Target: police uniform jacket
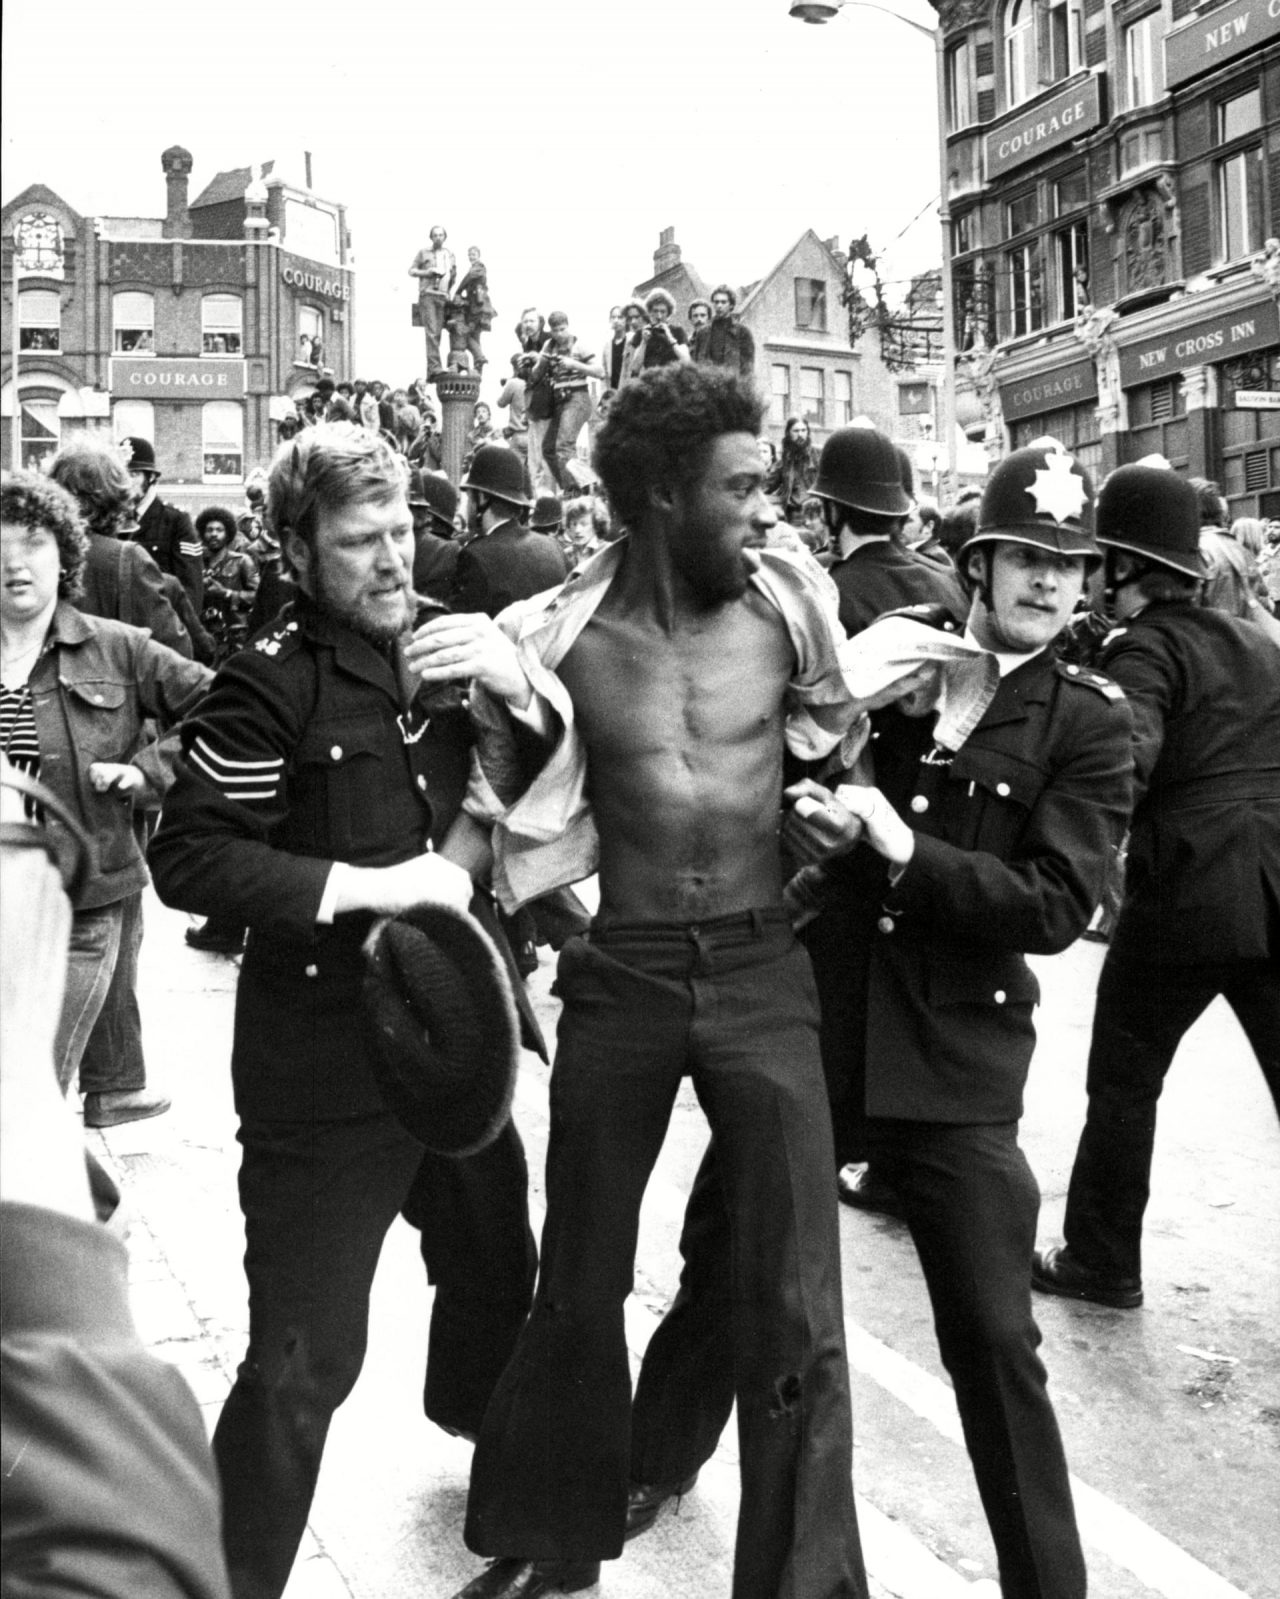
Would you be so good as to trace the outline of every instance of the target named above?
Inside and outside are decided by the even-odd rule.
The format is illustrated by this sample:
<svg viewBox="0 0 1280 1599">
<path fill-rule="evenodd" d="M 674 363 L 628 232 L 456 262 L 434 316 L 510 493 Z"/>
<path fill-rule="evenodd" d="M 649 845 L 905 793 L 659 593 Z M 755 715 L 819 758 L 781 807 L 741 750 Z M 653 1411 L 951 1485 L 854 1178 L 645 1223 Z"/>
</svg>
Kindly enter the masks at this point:
<svg viewBox="0 0 1280 1599">
<path fill-rule="evenodd" d="M 1005 1122 L 1018 1118 L 1035 1039 L 1032 1015 L 1040 990 L 1024 954 L 1057 954 L 1082 934 L 1102 892 L 1109 857 L 1124 831 L 1131 795 L 1130 715 L 1122 693 L 1104 677 L 1041 652 L 1005 675 L 975 731 L 954 755 L 933 743 L 932 717 L 908 718 L 892 707 L 872 715 L 875 783 L 915 834 L 914 856 L 893 886 L 884 861 L 866 843 L 828 867 L 833 905 L 812 924 L 809 937 L 825 1011 L 831 991 L 846 1035 L 841 1066 L 870 1116 L 955 1123 Z M 961 621 L 934 608 L 911 613 L 954 631 Z M 832 1069 L 824 1016 L 824 1060 Z M 851 1084 L 832 1082 L 836 1100 Z"/>
<path fill-rule="evenodd" d="M 555 540 L 511 520 L 460 549 L 450 603 L 456 613 L 482 612 L 495 617 L 509 605 L 560 585 L 568 575 L 566 561 Z"/>
<path fill-rule="evenodd" d="M 917 558 L 890 539 L 861 545 L 847 559 L 835 561 L 828 570 L 839 591 L 839 617 L 846 632 L 852 637 L 888 611 L 916 605 L 940 605 L 960 615 L 968 610 L 957 576 L 934 564 Z"/>
<path fill-rule="evenodd" d="M 183 726 L 183 752 L 150 858 L 158 892 L 167 904 L 251 927 L 237 995 L 232 1064 L 236 1104 L 240 1114 L 266 1120 L 337 1120 L 375 1113 L 383 1108 L 367 1056 L 361 1000 L 362 942 L 374 918 L 368 912 L 339 916 L 331 926 L 317 925 L 316 916 L 333 861 L 374 868 L 400 863 L 441 840 L 459 807 L 466 783 L 471 738 L 469 714 L 457 689 L 429 692 L 402 670 L 397 646 L 385 652 L 300 598 L 282 612 L 275 626 L 223 665 L 205 702 Z"/>
<path fill-rule="evenodd" d="M 1152 604 L 1107 636 L 1098 664 L 1122 686 L 1133 708 L 1136 798 L 1126 870 L 1126 897 L 1112 943 L 1142 960 L 1178 965 L 1274 957 L 1280 898 L 1280 650 L 1252 624 L 1215 610 L 1183 602 Z"/>
<path fill-rule="evenodd" d="M 158 499 L 153 500 L 141 517 L 134 539 L 148 551 L 162 571 L 178 577 L 198 615 L 203 607 L 203 547 L 189 515 L 177 508 L 163 503 Z"/>
</svg>

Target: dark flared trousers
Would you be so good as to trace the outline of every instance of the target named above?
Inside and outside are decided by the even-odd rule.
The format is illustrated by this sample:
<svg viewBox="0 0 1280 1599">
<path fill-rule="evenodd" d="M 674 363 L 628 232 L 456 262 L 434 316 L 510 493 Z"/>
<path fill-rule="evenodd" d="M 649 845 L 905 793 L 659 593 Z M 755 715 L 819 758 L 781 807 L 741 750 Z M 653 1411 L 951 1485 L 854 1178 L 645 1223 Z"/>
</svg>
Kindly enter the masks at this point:
<svg viewBox="0 0 1280 1599">
<path fill-rule="evenodd" d="M 214 1433 L 213 1447 L 222 1487 L 224 1540 L 235 1599 L 277 1599 L 284 1588 L 309 1514 L 330 1419 L 359 1376 L 366 1347 L 370 1289 L 384 1237 L 402 1206 L 423 1230 L 422 1251 L 435 1292 L 429 1341 L 425 1412 L 443 1427 L 475 1432 L 528 1313 L 537 1264 L 527 1213 L 527 1172 L 523 1149 L 513 1124 L 480 1154 L 455 1161 L 429 1154 L 388 1114 L 331 1123 L 241 1123 L 240 1199 L 245 1218 L 250 1323 L 249 1346 Z"/>
<path fill-rule="evenodd" d="M 808 961 L 779 911 L 720 918 L 700 926 L 600 925 L 564 946 L 557 981 L 563 1005 L 553 1077 L 541 1273 L 533 1313 L 485 1417 L 474 1460 L 465 1538 L 476 1553 L 570 1560 L 613 1558 L 621 1553 L 631 1464 L 631 1390 L 623 1311 L 632 1284 L 639 1210 L 683 1074 L 689 1073 L 712 1128 L 719 1156 L 728 1281 L 727 1371 L 738 1401 L 742 1481 L 733 1588 L 735 1599 L 844 1599 L 867 1593 L 852 1496 L 848 1373 L 844 1342 L 830 1121 L 818 1057 L 816 996 Z"/>
<path fill-rule="evenodd" d="M 1085 1575 L 1061 1438 L 1049 1398 L 1030 1301 L 1030 1269 L 1038 1209 L 1037 1186 L 1016 1140 L 1015 1125 L 962 1126 L 869 1119 L 864 1130 L 876 1171 L 900 1193 L 929 1290 L 941 1355 L 953 1382 L 967 1446 L 997 1552 L 1005 1599 L 1083 1599 Z M 678 1296 L 649 1344 L 638 1381 L 633 1417 L 633 1478 L 640 1483 L 681 1481 L 712 1454 L 733 1405 L 729 1363 L 728 1221 L 720 1187 L 718 1151 L 713 1139 L 691 1193 L 680 1247 L 686 1261 Z"/>
</svg>

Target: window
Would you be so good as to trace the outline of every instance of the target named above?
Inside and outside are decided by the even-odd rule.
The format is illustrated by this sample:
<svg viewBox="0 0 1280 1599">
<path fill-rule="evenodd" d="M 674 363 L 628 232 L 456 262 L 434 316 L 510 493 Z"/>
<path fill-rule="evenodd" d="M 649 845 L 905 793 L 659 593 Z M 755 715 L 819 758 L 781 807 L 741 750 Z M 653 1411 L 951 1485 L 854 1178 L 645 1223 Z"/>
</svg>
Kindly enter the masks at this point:
<svg viewBox="0 0 1280 1599">
<path fill-rule="evenodd" d="M 827 330 L 826 282 L 820 279 L 797 278 L 795 282 L 796 327 L 821 331 Z"/>
<path fill-rule="evenodd" d="M 1014 237 L 1036 226 L 1040 220 L 1041 214 L 1037 193 L 1034 189 L 1009 201 L 1006 207 L 1006 237 Z"/>
<path fill-rule="evenodd" d="M 1262 122 L 1260 90 L 1256 86 L 1246 92 L 1220 104 L 1217 109 L 1218 115 L 1218 143 L 1225 143 L 1259 130 Z"/>
<path fill-rule="evenodd" d="M 1011 108 L 1031 98 L 1043 88 L 1081 70 L 1084 64 L 1084 0 L 1010 0 L 1005 11 L 1004 34 L 1004 57 L 1007 106 Z"/>
<path fill-rule="evenodd" d="M 770 422 L 779 427 L 783 427 L 790 414 L 790 397 L 791 391 L 790 368 L 783 364 L 772 364 L 770 370 L 771 389 Z"/>
<path fill-rule="evenodd" d="M 946 53 L 945 67 L 946 77 L 946 112 L 948 129 L 952 131 L 968 126 L 975 120 L 975 89 L 970 42 L 966 39 L 949 48 Z"/>
<path fill-rule="evenodd" d="M 205 295 L 202 300 L 202 354 L 240 356 L 242 352 L 242 302 L 238 295 Z"/>
<path fill-rule="evenodd" d="M 801 367 L 800 372 L 801 414 L 806 421 L 815 426 L 825 426 L 824 373 L 822 368 Z"/>
<path fill-rule="evenodd" d="M 1006 12 L 1004 44 L 1007 103 L 1012 108 L 1033 96 L 1039 86 L 1036 57 L 1035 18 L 1033 0 L 1011 0 Z"/>
<path fill-rule="evenodd" d="M 1189 442 L 1183 376 L 1177 375 L 1157 383 L 1135 387 L 1128 391 L 1128 431 L 1123 437 L 1122 447 L 1126 461 L 1136 461 L 1149 454 L 1159 453 L 1178 467 L 1187 468 Z"/>
<path fill-rule="evenodd" d="M 135 292 L 124 292 L 113 295 L 114 349 L 116 353 L 139 355 L 154 355 L 154 296 L 149 293 Z"/>
<path fill-rule="evenodd" d="M 60 423 L 57 398 L 25 396 L 20 401 L 21 423 L 21 446 L 22 464 L 25 469 L 43 469 L 46 462 L 58 451 L 60 440 Z"/>
<path fill-rule="evenodd" d="M 1261 248 L 1263 232 L 1263 151 L 1260 141 L 1254 140 L 1224 156 L 1215 168 L 1218 260 L 1234 260 Z M 1260 88 L 1256 86 L 1217 105 L 1216 131 L 1219 144 L 1231 143 L 1258 133 L 1262 125 Z"/>
<path fill-rule="evenodd" d="M 1153 103 L 1161 93 L 1157 46 L 1161 33 L 1161 13 L 1157 10 L 1149 12 L 1123 29 L 1124 105 L 1129 109 Z"/>
<path fill-rule="evenodd" d="M 298 347 L 294 363 L 306 366 L 320 366 L 323 356 L 323 319 L 321 311 L 306 305 L 298 307 Z"/>
<path fill-rule="evenodd" d="M 1072 320 L 1087 297 L 1089 263 L 1087 222 L 1081 220 L 1055 235 L 1058 283 L 1057 321 Z"/>
<path fill-rule="evenodd" d="M 1047 57 L 1048 75 L 1041 80 L 1044 84 L 1056 82 L 1080 70 L 1084 63 L 1084 0 L 1046 0 L 1041 47 L 1042 60 Z"/>
<path fill-rule="evenodd" d="M 56 352 L 60 350 L 60 296 L 56 291 L 38 290 L 24 290 L 19 293 L 19 351 L 45 351 Z"/>
<path fill-rule="evenodd" d="M 952 227 L 953 253 L 958 255 L 967 253 L 977 248 L 979 241 L 979 232 L 978 227 L 979 213 L 975 210 L 953 218 Z"/>
<path fill-rule="evenodd" d="M 237 402 L 217 401 L 204 404 L 202 410 L 203 481 L 210 482 L 240 481 L 243 477 L 243 407 Z"/>
<path fill-rule="evenodd" d="M 833 426 L 847 426 L 853 421 L 853 393 L 852 372 L 838 370 L 833 373 Z"/>
<path fill-rule="evenodd" d="M 1012 423 L 1010 430 L 1013 449 L 1021 449 L 1046 436 L 1056 439 L 1096 478 L 1102 469 L 1102 449 L 1097 403 L 1092 401 L 1085 404 L 1040 414 Z"/>
<path fill-rule="evenodd" d="M 1009 332 L 1015 338 L 1036 331 L 1045 323 L 1038 241 L 1011 250 L 1005 259 L 1009 282 Z"/>
<path fill-rule="evenodd" d="M 1086 174 L 1083 167 L 1057 178 L 1053 186 L 1053 212 L 1055 216 L 1061 217 L 1088 204 L 1088 191 Z"/>
<path fill-rule="evenodd" d="M 1122 134 L 1120 142 L 1120 165 L 1122 174 L 1127 174 L 1163 160 L 1163 129 L 1159 126 L 1131 129 Z"/>
<path fill-rule="evenodd" d="M 113 436 L 117 439 L 128 437 L 142 438 L 155 445 L 154 408 L 152 402 L 135 400 L 117 400 L 112 407 L 112 420 Z"/>
</svg>

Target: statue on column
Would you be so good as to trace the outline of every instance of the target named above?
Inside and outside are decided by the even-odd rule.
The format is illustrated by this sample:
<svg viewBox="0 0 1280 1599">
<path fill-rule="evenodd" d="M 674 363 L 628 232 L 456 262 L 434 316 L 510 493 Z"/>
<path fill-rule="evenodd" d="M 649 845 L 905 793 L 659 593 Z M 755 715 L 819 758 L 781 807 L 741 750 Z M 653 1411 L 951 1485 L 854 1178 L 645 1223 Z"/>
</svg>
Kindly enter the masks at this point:
<svg viewBox="0 0 1280 1599">
<path fill-rule="evenodd" d="M 449 365 L 460 371 L 473 371 L 480 376 L 486 362 L 479 335 L 491 329 L 496 311 L 488 295 L 487 272 L 478 247 L 473 246 L 468 249 L 468 267 L 449 302 L 447 326 L 450 337 Z"/>
<path fill-rule="evenodd" d="M 423 328 L 426 340 L 427 378 L 430 382 L 444 367 L 440 350 L 440 337 L 446 326 L 447 310 L 456 279 L 456 261 L 452 252 L 446 247 L 447 231 L 438 225 L 430 229 L 430 245 L 418 251 L 408 273 L 418 279 L 418 300 L 414 315 L 415 324 Z"/>
</svg>

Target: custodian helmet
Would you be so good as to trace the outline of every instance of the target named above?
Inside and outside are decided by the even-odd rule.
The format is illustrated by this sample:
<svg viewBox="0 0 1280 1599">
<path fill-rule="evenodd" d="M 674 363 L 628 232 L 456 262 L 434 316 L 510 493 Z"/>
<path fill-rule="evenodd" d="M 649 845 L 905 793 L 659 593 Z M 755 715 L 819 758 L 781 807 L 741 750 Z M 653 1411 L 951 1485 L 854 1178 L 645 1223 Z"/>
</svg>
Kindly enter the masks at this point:
<svg viewBox="0 0 1280 1599">
<path fill-rule="evenodd" d="M 866 513 L 895 518 L 908 516 L 912 506 L 903 488 L 901 465 L 897 449 L 885 435 L 870 427 L 850 426 L 834 431 L 823 444 L 818 473 L 812 492 L 818 496 Z"/>
<path fill-rule="evenodd" d="M 1106 548 L 1125 551 L 1189 576 L 1202 577 L 1205 569 L 1200 550 L 1200 507 L 1196 488 L 1171 469 L 1133 464 L 1117 468 L 1107 479 L 1097 501 L 1097 541 Z"/>
</svg>

